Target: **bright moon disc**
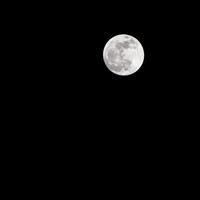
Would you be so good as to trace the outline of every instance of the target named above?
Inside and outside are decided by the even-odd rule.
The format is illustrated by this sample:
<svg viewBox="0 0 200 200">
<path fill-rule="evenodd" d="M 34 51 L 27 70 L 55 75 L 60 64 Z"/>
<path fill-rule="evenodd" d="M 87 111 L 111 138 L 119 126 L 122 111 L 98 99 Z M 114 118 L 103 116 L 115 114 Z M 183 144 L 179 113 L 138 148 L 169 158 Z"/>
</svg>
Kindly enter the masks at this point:
<svg viewBox="0 0 200 200">
<path fill-rule="evenodd" d="M 141 66 L 143 62 L 144 58 L 144 52 L 143 48 L 141 44 L 137 39 L 132 36 L 124 34 L 120 34 L 120 35 L 115 36 L 108 41 L 104 48 L 103 53 L 104 62 L 110 71 L 118 75 L 129 75 L 135 73 Z"/>
</svg>

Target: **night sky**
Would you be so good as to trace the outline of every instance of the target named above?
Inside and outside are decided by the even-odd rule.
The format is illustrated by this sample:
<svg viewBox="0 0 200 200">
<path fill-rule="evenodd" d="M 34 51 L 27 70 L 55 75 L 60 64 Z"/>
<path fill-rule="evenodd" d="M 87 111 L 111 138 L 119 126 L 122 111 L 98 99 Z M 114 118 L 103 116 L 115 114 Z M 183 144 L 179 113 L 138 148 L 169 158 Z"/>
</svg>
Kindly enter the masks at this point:
<svg viewBox="0 0 200 200">
<path fill-rule="evenodd" d="M 71 109 L 84 116 L 89 113 L 93 116 L 98 116 L 103 113 L 114 117 L 129 114 L 131 113 L 133 118 L 137 116 L 151 118 L 152 113 L 157 113 L 157 116 L 163 115 L 163 113 L 173 111 L 174 106 L 180 109 L 184 99 L 193 94 L 196 79 L 189 81 L 193 75 L 192 71 L 188 70 L 191 66 L 192 59 L 190 59 L 191 49 L 191 43 L 187 39 L 193 31 L 195 22 L 189 19 L 195 19 L 195 12 L 188 18 L 185 13 L 185 9 L 179 9 L 179 5 L 158 3 L 142 2 L 140 1 L 132 5 L 128 3 L 124 4 L 95 2 L 84 2 L 75 4 L 49 2 L 41 4 L 27 5 L 23 12 L 19 12 L 19 18 L 12 18 L 13 22 L 16 26 L 13 30 L 15 33 L 14 37 L 17 44 L 15 47 L 20 56 L 16 56 L 16 60 L 20 62 L 21 67 L 13 70 L 18 72 L 22 78 L 19 80 L 31 97 L 35 98 L 38 102 L 42 101 L 46 108 L 52 107 L 53 112 L 61 112 L 61 117 Z M 137 38 L 143 45 L 145 56 L 144 62 L 141 68 L 134 74 L 124 77 L 118 76 L 110 72 L 105 65 L 103 59 L 103 49 L 108 40 L 117 34 L 127 34 Z M 185 46 L 190 46 L 186 51 Z M 189 88 L 188 83 L 193 86 Z"/>
</svg>

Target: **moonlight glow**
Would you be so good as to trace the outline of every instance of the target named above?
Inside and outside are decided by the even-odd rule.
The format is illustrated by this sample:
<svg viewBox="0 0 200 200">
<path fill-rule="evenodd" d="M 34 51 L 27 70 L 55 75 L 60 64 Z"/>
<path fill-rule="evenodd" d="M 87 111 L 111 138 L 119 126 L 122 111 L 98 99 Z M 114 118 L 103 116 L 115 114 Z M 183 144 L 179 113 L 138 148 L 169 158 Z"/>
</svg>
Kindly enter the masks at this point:
<svg viewBox="0 0 200 200">
<path fill-rule="evenodd" d="M 143 62 L 144 58 L 144 53 L 143 48 L 140 42 L 135 38 L 129 35 L 123 34 L 114 37 L 109 40 L 105 46 L 103 53 L 104 61 L 109 70 L 114 73 L 120 75 L 128 75 L 132 74 L 138 70 L 141 66 Z"/>
</svg>

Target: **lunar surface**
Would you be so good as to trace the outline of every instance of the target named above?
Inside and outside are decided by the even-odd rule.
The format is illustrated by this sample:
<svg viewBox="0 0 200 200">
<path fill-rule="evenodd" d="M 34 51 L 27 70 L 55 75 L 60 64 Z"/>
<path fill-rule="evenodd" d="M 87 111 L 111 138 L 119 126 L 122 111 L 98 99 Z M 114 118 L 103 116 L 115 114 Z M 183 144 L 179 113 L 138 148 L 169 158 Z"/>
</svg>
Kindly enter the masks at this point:
<svg viewBox="0 0 200 200">
<path fill-rule="evenodd" d="M 103 55 L 104 61 L 109 70 L 114 73 L 118 75 L 129 75 L 135 73 L 142 65 L 144 58 L 144 52 L 143 48 L 141 44 L 137 39 L 132 36 L 124 34 L 120 34 L 110 39 L 105 46 L 103 51 Z"/>
</svg>

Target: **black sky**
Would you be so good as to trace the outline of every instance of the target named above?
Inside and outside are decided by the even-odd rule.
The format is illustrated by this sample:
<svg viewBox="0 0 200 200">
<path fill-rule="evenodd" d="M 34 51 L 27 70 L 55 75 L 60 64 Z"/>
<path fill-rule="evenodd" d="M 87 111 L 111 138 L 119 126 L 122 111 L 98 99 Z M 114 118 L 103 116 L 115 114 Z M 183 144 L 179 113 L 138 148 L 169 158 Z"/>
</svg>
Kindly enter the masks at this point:
<svg viewBox="0 0 200 200">
<path fill-rule="evenodd" d="M 23 86 L 33 99 L 37 99 L 37 102 L 43 101 L 42 105 L 48 109 L 50 106 L 54 112 L 61 112 L 60 117 L 67 113 L 77 113 L 82 116 L 89 114 L 96 117 L 103 113 L 105 116 L 118 116 L 129 115 L 150 118 L 155 112 L 157 116 L 172 112 L 175 106 L 180 111 L 184 100 L 193 95 L 194 87 L 197 79 L 191 79 L 195 65 L 191 63 L 190 55 L 191 51 L 190 46 L 191 40 L 196 37 L 193 33 L 195 21 L 190 20 L 195 18 L 195 12 L 188 18 L 185 8 L 179 9 L 179 4 L 143 2 L 139 2 L 132 4 L 129 2 L 123 4 L 103 2 L 80 2 L 75 5 L 67 3 L 58 3 L 50 2 L 38 5 L 26 6 L 25 13 L 19 12 L 21 16 L 20 20 L 14 19 L 18 24 L 14 30 L 18 42 L 25 41 L 23 48 L 17 50 L 22 52 L 18 58 L 22 63 L 18 71 L 27 83 L 21 80 Z M 103 61 L 103 49 L 108 40 L 114 36 L 122 33 L 131 35 L 137 38 L 142 44 L 144 48 L 145 57 L 143 65 L 135 74 L 125 77 L 118 76 L 110 72 L 105 65 Z M 189 11 L 191 7 L 187 7 Z"/>
</svg>

